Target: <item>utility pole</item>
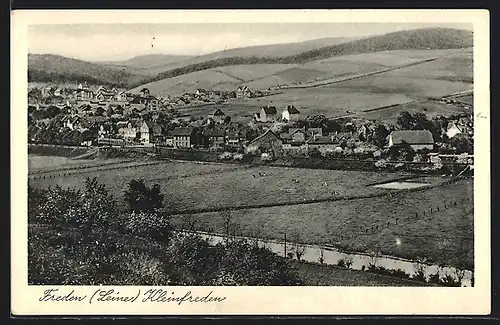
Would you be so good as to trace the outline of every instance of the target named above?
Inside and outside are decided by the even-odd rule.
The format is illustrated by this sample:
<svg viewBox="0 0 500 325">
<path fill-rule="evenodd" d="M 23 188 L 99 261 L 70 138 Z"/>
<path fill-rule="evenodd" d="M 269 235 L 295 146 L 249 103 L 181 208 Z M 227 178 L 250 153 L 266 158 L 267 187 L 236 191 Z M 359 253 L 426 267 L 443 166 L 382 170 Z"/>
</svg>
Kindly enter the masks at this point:
<svg viewBox="0 0 500 325">
<path fill-rule="evenodd" d="M 286 231 L 284 234 L 284 254 L 285 258 L 287 257 L 287 253 L 286 238 Z"/>
</svg>

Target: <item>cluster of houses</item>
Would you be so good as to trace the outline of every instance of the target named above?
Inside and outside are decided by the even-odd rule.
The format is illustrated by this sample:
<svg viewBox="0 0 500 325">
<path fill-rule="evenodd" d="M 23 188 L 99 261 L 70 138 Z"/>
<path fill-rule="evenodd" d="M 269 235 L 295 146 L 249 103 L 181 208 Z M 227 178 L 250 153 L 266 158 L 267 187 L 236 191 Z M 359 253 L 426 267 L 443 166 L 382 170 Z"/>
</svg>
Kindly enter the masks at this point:
<svg viewBox="0 0 500 325">
<path fill-rule="evenodd" d="M 33 88 L 28 91 L 28 99 L 30 103 L 39 105 L 62 104 L 67 102 L 71 102 L 72 106 L 79 106 L 86 105 L 81 108 L 87 111 L 93 110 L 106 109 L 111 105 L 127 110 L 129 109 L 138 114 L 145 110 L 157 110 L 162 109 L 177 108 L 193 104 L 222 103 L 231 99 L 252 98 L 264 96 L 263 90 L 253 90 L 245 86 L 240 86 L 234 91 L 225 91 L 198 89 L 193 93 L 185 93 L 179 96 L 156 97 L 151 95 L 149 89 L 145 88 L 141 89 L 140 94 L 133 94 L 124 90 L 119 90 L 115 88 L 107 88 L 103 86 L 95 87 L 88 86 L 86 82 L 74 88 L 64 88 L 50 85 L 42 88 Z"/>
<path fill-rule="evenodd" d="M 291 128 L 286 132 L 278 133 L 272 132 L 272 125 L 277 122 L 292 122 L 301 119 L 300 111 L 292 104 L 280 109 L 275 106 L 263 106 L 252 118 L 258 124 L 265 125 L 263 133 L 255 138 L 248 136 L 246 128 L 237 123 L 231 123 L 227 115 L 220 109 L 215 109 L 212 113 L 207 115 L 201 127 L 192 123 L 182 123 L 187 126 L 169 129 L 164 125 L 158 124 L 154 114 L 145 114 L 159 112 L 172 102 L 172 98 L 159 98 L 151 95 L 149 89 L 143 87 L 138 94 L 131 94 L 122 90 L 100 86 L 92 89 L 84 83 L 71 90 L 54 87 L 32 90 L 31 98 L 44 98 L 44 96 L 58 96 L 66 101 L 56 104 L 45 105 L 38 103 L 29 105 L 29 111 L 46 110 L 51 107 L 61 113 L 62 127 L 81 132 L 90 130 L 95 131 L 95 141 L 89 141 L 85 144 L 101 144 L 120 143 L 124 145 L 160 145 L 178 148 L 192 148 L 203 147 L 215 149 L 221 149 L 226 147 L 270 149 L 281 154 L 289 154 L 302 153 L 314 148 L 323 153 L 336 150 L 347 141 L 353 142 L 359 145 L 375 132 L 373 123 L 363 123 L 357 127 L 353 127 L 351 132 L 336 132 L 326 135 L 321 128 Z M 433 134 L 426 130 L 403 130 L 391 132 L 387 139 L 387 147 L 409 144 L 414 150 L 427 149 L 432 150 L 434 146 Z M 444 132 L 449 138 L 460 136 L 473 136 L 472 118 L 468 116 L 451 120 Z M 199 89 L 193 94 L 180 97 L 188 101 L 193 98 L 198 100 L 213 99 L 221 96 L 222 92 Z M 233 94 L 237 99 L 259 95 L 245 86 L 241 86 Z M 50 118 L 37 121 L 37 127 L 49 122 Z"/>
<path fill-rule="evenodd" d="M 362 124 L 356 131 L 346 132 L 336 132 L 329 134 L 323 134 L 322 128 L 291 128 L 285 133 L 277 134 L 270 129 L 249 143 L 247 147 L 251 150 L 267 151 L 277 155 L 284 155 L 305 154 L 311 149 L 316 149 L 322 154 L 329 152 L 334 152 L 343 146 L 346 142 L 351 141 L 354 146 L 358 146 L 364 142 L 360 140 L 360 135 L 366 134 L 368 128 Z M 432 133 L 427 130 L 404 130 L 402 131 L 392 131 L 387 137 L 387 147 L 397 147 L 407 143 L 412 149 L 416 151 L 424 149 L 432 150 L 435 144 Z"/>
<path fill-rule="evenodd" d="M 289 105 L 280 113 L 275 106 L 265 106 L 261 108 L 260 112 L 255 113 L 254 116 L 255 121 L 265 123 L 272 123 L 276 122 L 281 121 L 289 122 L 298 120 L 300 116 L 300 112 L 293 105 Z"/>
</svg>

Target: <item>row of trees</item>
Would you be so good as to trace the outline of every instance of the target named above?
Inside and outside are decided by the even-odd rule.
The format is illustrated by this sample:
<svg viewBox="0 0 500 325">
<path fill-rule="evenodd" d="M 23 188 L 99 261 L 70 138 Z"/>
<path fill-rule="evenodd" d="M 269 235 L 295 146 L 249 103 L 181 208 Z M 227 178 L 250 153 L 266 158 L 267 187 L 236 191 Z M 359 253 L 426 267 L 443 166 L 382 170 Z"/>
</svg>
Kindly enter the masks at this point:
<svg viewBox="0 0 500 325">
<path fill-rule="evenodd" d="M 146 186 L 142 180 L 132 180 L 123 195 L 127 208 L 120 211 L 118 202 L 96 178 L 87 180 L 82 190 L 58 188 L 39 189 L 29 188 L 28 199 L 29 224 L 34 225 L 47 225 L 49 230 L 37 231 L 30 228 L 29 239 L 29 284 L 81 284 L 150 285 L 298 285 L 302 284 L 294 268 L 285 259 L 254 243 L 233 239 L 228 239 L 215 245 L 198 236 L 176 232 L 167 215 L 163 212 L 164 198 L 158 185 Z"/>
</svg>

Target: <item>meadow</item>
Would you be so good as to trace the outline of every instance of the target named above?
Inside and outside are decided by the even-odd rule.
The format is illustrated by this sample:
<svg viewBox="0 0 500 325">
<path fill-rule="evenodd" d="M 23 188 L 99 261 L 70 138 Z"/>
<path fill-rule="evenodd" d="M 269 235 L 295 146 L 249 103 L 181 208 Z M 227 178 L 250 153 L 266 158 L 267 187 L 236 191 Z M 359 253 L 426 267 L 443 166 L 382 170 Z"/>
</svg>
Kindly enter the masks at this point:
<svg viewBox="0 0 500 325">
<path fill-rule="evenodd" d="M 400 105 L 367 112 L 363 112 L 357 115 L 370 120 L 376 120 L 394 124 L 397 122 L 397 118 L 402 111 L 407 111 L 412 114 L 417 113 L 424 113 L 428 118 L 432 118 L 436 116 L 449 116 L 453 114 L 463 113 L 467 112 L 467 110 L 457 105 L 448 105 L 432 100 L 424 100 Z"/>
<path fill-rule="evenodd" d="M 343 201 L 324 202 L 311 204 L 207 213 L 173 217 L 173 223 L 187 227 L 194 224 L 200 230 L 211 229 L 216 232 L 225 233 L 229 219 L 238 233 L 249 236 L 274 239 L 283 239 L 285 232 L 289 241 L 313 244 L 331 244 L 349 251 L 371 251 L 408 258 L 427 257 L 429 261 L 446 265 L 473 269 L 473 182 L 470 178 L 454 183 L 420 191 L 402 192 L 395 191 L 389 196 Z"/>
<path fill-rule="evenodd" d="M 121 196 L 131 179 L 142 179 L 149 185 L 156 183 L 160 184 L 165 200 L 170 209 L 176 210 L 217 208 L 289 202 L 296 202 L 315 199 L 327 199 L 332 197 L 355 196 L 376 193 L 385 193 L 390 190 L 366 186 L 369 184 L 403 177 L 409 175 L 404 173 L 385 173 L 350 171 L 341 171 L 269 167 L 251 167 L 238 165 L 210 164 L 200 164 L 187 162 L 167 162 L 146 166 L 134 165 L 136 162 L 129 162 L 119 165 L 126 168 L 111 169 L 97 166 L 89 172 L 78 173 L 65 176 L 55 172 L 59 176 L 50 178 L 30 180 L 30 184 L 35 187 L 39 187 L 59 185 L 65 187 L 83 188 L 86 177 L 97 177 L 99 181 L 105 184 L 113 195 Z"/>
<path fill-rule="evenodd" d="M 172 223 L 181 228 L 226 233 L 229 221 L 237 234 L 272 239 L 282 239 L 285 232 L 290 241 L 312 244 L 331 244 L 349 251 L 374 251 L 407 258 L 425 257 L 435 263 L 473 269 L 473 180 L 465 179 L 446 185 L 412 191 L 401 191 L 372 187 L 373 183 L 390 181 L 409 175 L 401 173 L 385 173 L 319 170 L 270 167 L 253 167 L 225 164 L 202 164 L 191 162 L 163 162 L 154 165 L 133 167 L 132 162 L 122 164 L 130 168 L 103 169 L 90 173 L 79 173 L 63 176 L 57 172 L 53 173 L 59 177 L 30 180 L 30 186 L 43 187 L 58 185 L 65 187 L 82 188 L 87 177 L 97 177 L 119 201 L 120 206 L 124 208 L 123 194 L 130 180 L 141 178 L 150 186 L 156 183 L 160 184 L 167 208 L 178 211 L 210 208 L 223 210 L 229 207 L 243 206 L 241 210 L 204 213 L 178 214 L 172 216 Z M 436 185 L 444 180 L 439 176 L 426 176 L 412 180 Z M 337 200 L 317 203 L 295 204 L 305 200 L 332 198 Z M 260 208 L 244 208 L 257 204 L 285 204 L 289 205 Z M 371 194 L 388 194 L 380 197 L 358 198 Z M 45 165 L 54 160 L 46 157 Z M 350 200 L 338 199 L 349 196 Z"/>
<path fill-rule="evenodd" d="M 82 168 L 103 166 L 116 164 L 125 162 L 128 160 L 122 159 L 111 159 L 101 160 L 83 159 L 79 160 L 75 159 L 71 159 L 67 157 L 55 156 L 44 156 L 28 155 L 28 165 L 29 173 L 33 173 L 48 172 L 56 170 L 65 170 L 69 169 Z"/>
</svg>

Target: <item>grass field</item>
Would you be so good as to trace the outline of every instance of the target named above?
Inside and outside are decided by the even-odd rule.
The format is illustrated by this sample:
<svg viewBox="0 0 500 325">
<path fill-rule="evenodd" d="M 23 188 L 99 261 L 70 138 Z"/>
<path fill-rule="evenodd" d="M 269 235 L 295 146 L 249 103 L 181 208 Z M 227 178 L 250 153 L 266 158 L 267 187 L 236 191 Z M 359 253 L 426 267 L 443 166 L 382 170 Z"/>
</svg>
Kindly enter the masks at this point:
<svg viewBox="0 0 500 325">
<path fill-rule="evenodd" d="M 225 84 L 229 86 L 224 90 L 236 90 L 241 80 L 235 78 L 214 70 L 203 70 L 175 77 L 149 83 L 130 90 L 132 92 L 137 92 L 144 87 L 150 89 L 150 92 L 156 96 L 179 96 L 187 92 L 190 93 L 195 93 L 198 88 L 206 89 L 210 89 L 219 84 Z"/>
<path fill-rule="evenodd" d="M 284 71 L 299 66 L 295 64 L 255 64 L 253 65 L 238 65 L 216 68 L 209 70 L 217 71 L 228 75 L 236 79 L 243 81 L 248 81 L 258 79 Z"/>
<path fill-rule="evenodd" d="M 422 101 L 405 104 L 373 111 L 361 113 L 357 115 L 366 119 L 383 121 L 389 123 L 395 124 L 401 111 L 407 111 L 413 114 L 418 112 L 426 114 L 429 119 L 438 115 L 447 116 L 454 114 L 467 112 L 467 110 L 457 105 L 446 105 L 446 104 L 431 100 L 425 100 L 427 101 Z"/>
<path fill-rule="evenodd" d="M 42 156 L 28 155 L 28 167 L 30 173 L 35 172 L 47 172 L 55 169 L 60 170 L 72 169 L 76 168 L 96 166 L 103 166 L 127 161 L 124 159 L 117 159 L 95 160 L 88 159 L 90 160 L 81 159 L 83 160 L 71 159 L 66 157 L 54 156 Z"/>
<path fill-rule="evenodd" d="M 474 104 L 473 95 L 466 95 L 468 96 L 455 97 L 454 99 L 461 102 L 471 105 L 473 105 Z"/>
<path fill-rule="evenodd" d="M 324 199 L 336 196 L 354 196 L 375 193 L 384 193 L 389 190 L 365 186 L 371 183 L 392 179 L 407 175 L 399 174 L 367 172 L 296 169 L 257 167 L 247 169 L 243 166 L 211 164 L 202 165 L 188 162 L 165 163 L 137 168 L 109 170 L 96 170 L 92 173 L 84 173 L 65 177 L 37 180 L 33 180 L 31 184 L 37 186 L 56 185 L 80 188 L 84 186 L 86 177 L 97 176 L 99 181 L 107 185 L 111 193 L 120 197 L 130 180 L 134 178 L 143 178 L 149 185 L 156 183 L 160 184 L 166 200 L 171 207 L 177 210 L 213 208 L 288 202 L 298 202 L 308 199 Z M 297 184 L 291 180 L 298 180 Z"/>
<path fill-rule="evenodd" d="M 445 55 L 449 55 L 462 52 L 462 49 L 449 49 L 447 50 L 407 50 L 385 51 L 370 53 L 347 55 L 339 57 L 334 57 L 319 61 L 324 63 L 335 62 L 350 62 L 364 64 L 374 64 L 379 66 L 388 67 L 403 65 L 420 61 L 426 59 L 437 57 Z"/>
<path fill-rule="evenodd" d="M 429 79 L 444 80 L 454 81 L 468 83 L 472 83 L 473 79 L 473 53 L 461 52 L 463 53 L 458 53 L 430 62 L 392 71 L 384 73 L 389 76 L 400 77 L 409 77 Z"/>
<path fill-rule="evenodd" d="M 401 174 L 348 171 L 338 171 L 258 167 L 246 168 L 242 166 L 215 164 L 199 164 L 191 162 L 173 162 L 157 165 L 110 170 L 103 170 L 57 178 L 30 180 L 30 186 L 39 187 L 54 185 L 81 188 L 87 176 L 97 177 L 119 200 L 123 208 L 122 194 L 131 179 L 143 178 L 148 185 L 159 183 L 164 194 L 166 205 L 176 210 L 229 207 L 262 204 L 296 203 L 306 199 L 317 199 L 341 196 L 356 196 L 374 193 L 391 193 L 389 196 L 295 205 L 172 216 L 172 222 L 182 228 L 189 228 L 194 222 L 196 229 L 224 233 L 228 219 L 237 226 L 239 234 L 280 240 L 285 232 L 289 235 L 289 240 L 314 244 L 333 244 L 348 250 L 361 251 L 368 249 L 392 255 L 410 258 L 424 256 L 436 262 L 453 266 L 473 268 L 473 180 L 465 179 L 448 185 L 412 192 L 403 192 L 367 186 L 372 183 L 392 180 L 406 175 Z M 428 176 L 417 181 L 435 184 L 440 181 L 440 177 Z M 400 239 L 401 245 L 396 245 L 396 238 Z M 50 161 L 50 157 L 46 157 L 45 166 Z"/>
<path fill-rule="evenodd" d="M 358 251 L 373 250 L 392 255 L 413 258 L 424 256 L 434 261 L 449 265 L 473 268 L 473 187 L 472 180 L 463 180 L 456 183 L 431 189 L 406 193 L 401 192 L 378 198 L 360 199 L 349 201 L 326 202 L 311 204 L 246 210 L 218 213 L 208 213 L 174 217 L 174 222 L 180 224 L 194 221 L 200 229 L 212 229 L 223 233 L 228 218 L 238 226 L 241 233 L 266 238 L 281 239 L 286 232 L 290 241 L 296 240 L 313 244 L 324 244 L 331 243 L 349 250 Z M 378 226 L 379 230 L 368 234 L 364 232 L 373 226 Z M 396 245 L 396 238 L 400 238 L 402 245 Z M 459 205 L 450 207 L 450 202 L 455 202 Z M 357 235 L 348 239 L 349 234 Z M 434 212 L 429 214 L 432 207 Z M 444 208 L 445 201 L 448 207 Z"/>
</svg>

